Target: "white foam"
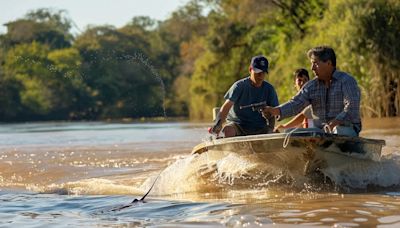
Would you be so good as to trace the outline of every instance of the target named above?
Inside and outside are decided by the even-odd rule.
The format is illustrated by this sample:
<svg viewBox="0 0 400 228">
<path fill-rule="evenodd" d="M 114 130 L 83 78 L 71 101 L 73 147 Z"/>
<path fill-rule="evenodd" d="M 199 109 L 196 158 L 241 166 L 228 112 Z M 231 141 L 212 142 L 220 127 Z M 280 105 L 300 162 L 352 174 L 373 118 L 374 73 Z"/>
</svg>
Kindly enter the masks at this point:
<svg viewBox="0 0 400 228">
<path fill-rule="evenodd" d="M 400 163 L 395 159 L 387 159 L 383 158 L 380 162 L 371 161 L 369 160 L 355 159 L 348 157 L 342 157 L 338 156 L 334 159 L 332 155 L 328 160 L 328 166 L 321 171 L 337 184 L 343 187 L 348 187 L 358 189 L 364 189 L 369 186 L 388 187 L 400 185 L 400 176 L 397 174 L 400 173 Z"/>
<path fill-rule="evenodd" d="M 237 187 L 267 187 L 281 183 L 291 183 L 288 185 L 297 188 L 309 188 L 310 178 L 307 174 L 305 167 L 306 163 L 301 153 L 291 151 L 286 153 L 245 154 L 235 153 L 227 151 L 209 151 L 200 155 L 192 155 L 178 159 L 161 172 L 159 177 L 150 195 L 166 195 L 179 194 L 191 192 L 205 192 L 215 189 L 228 186 L 233 189 Z M 370 186 L 389 187 L 400 185 L 400 156 L 394 155 L 384 157 L 379 161 L 374 161 L 354 158 L 336 153 L 319 153 L 315 159 L 321 159 L 326 161 L 320 171 L 337 185 L 346 189 L 364 189 Z M 140 188 L 144 191 L 148 190 L 155 180 L 156 176 L 152 176 L 145 181 Z"/>
<path fill-rule="evenodd" d="M 81 195 L 110 195 L 114 194 L 135 195 L 143 195 L 143 190 L 139 189 L 132 186 L 122 185 L 110 180 L 98 178 L 92 178 L 88 179 L 60 184 L 52 184 L 48 186 L 43 186 L 31 185 L 27 186 L 28 190 L 37 192 L 46 193 L 66 194 Z"/>
</svg>

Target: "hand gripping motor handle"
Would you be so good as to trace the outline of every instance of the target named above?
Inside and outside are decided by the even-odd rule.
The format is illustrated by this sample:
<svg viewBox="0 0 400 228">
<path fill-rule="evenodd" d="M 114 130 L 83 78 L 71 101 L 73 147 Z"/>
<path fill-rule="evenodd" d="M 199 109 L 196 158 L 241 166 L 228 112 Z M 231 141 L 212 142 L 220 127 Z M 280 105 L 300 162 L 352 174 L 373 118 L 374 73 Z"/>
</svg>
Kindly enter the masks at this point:
<svg viewBox="0 0 400 228">
<path fill-rule="evenodd" d="M 216 118 L 218 119 L 216 120 L 214 126 L 210 127 L 208 130 L 209 133 L 212 134 L 218 134 L 222 129 L 222 120 L 220 118 Z"/>
</svg>

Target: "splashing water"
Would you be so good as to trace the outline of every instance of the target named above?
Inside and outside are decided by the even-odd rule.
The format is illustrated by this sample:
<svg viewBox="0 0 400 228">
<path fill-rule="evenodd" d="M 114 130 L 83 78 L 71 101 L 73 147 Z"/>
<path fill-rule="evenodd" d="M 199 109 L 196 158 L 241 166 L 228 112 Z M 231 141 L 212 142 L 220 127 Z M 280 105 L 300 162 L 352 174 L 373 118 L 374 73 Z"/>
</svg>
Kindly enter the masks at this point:
<svg viewBox="0 0 400 228">
<path fill-rule="evenodd" d="M 369 160 L 355 159 L 348 157 L 343 157 L 333 154 L 328 154 L 327 157 L 328 164 L 327 168 L 322 169 L 322 172 L 333 181 L 343 187 L 348 189 L 366 189 L 370 187 L 378 187 L 385 188 L 397 186 L 400 186 L 400 176 L 397 174 L 400 173 L 400 161 L 390 158 L 383 157 L 380 161 L 373 161 Z"/>
<path fill-rule="evenodd" d="M 165 117 L 167 117 L 166 112 L 165 102 L 166 94 L 166 90 L 165 85 L 162 79 L 162 78 L 146 56 L 144 54 L 140 53 L 134 53 L 134 55 L 124 55 L 123 58 L 128 60 L 135 61 L 139 61 L 148 69 L 149 69 L 153 76 L 155 76 L 159 83 L 160 83 L 162 91 L 163 103 L 164 118 Z"/>
<path fill-rule="evenodd" d="M 318 191 L 327 184 L 332 188 L 347 192 L 357 191 L 362 189 L 366 190 L 372 188 L 386 188 L 400 186 L 400 163 L 398 159 L 384 157 L 379 161 L 365 160 L 334 153 L 323 153 L 317 158 L 325 160 L 326 164 L 315 173 L 304 173 L 306 163 L 292 151 L 288 153 L 268 153 L 268 155 L 260 156 L 256 154 L 243 154 L 226 151 L 211 151 L 198 155 L 192 155 L 178 160 L 162 171 L 160 179 L 151 194 L 158 195 L 183 194 L 189 192 L 199 192 L 216 191 L 222 188 L 228 188 L 232 190 L 265 188 L 285 186 L 292 190 Z M 141 187 L 143 189 L 149 188 L 155 178 L 153 177 L 147 179 Z"/>
</svg>

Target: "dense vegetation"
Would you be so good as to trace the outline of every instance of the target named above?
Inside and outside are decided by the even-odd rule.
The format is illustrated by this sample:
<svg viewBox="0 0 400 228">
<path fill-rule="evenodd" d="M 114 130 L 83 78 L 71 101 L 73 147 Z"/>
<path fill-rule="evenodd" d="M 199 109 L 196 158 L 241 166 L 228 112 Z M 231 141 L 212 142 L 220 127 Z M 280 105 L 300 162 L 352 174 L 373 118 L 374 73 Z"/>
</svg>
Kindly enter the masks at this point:
<svg viewBox="0 0 400 228">
<path fill-rule="evenodd" d="M 375 117 L 400 116 L 400 41 L 400 3 L 395 0 L 302 0 L 192 0 L 164 21 L 156 21 L 146 17 L 135 17 L 123 27 L 102 26 L 90 27 L 78 34 L 71 34 L 72 22 L 62 10 L 56 12 L 46 9 L 30 12 L 22 18 L 7 23 L 7 33 L 0 35 L 0 121 L 53 120 L 87 120 L 169 116 L 188 116 L 193 119 L 210 119 L 212 107 L 222 104 L 224 93 L 233 82 L 247 75 L 249 60 L 253 55 L 264 54 L 270 61 L 271 71 L 267 78 L 276 88 L 281 102 L 285 101 L 295 94 L 291 73 L 298 67 L 310 68 L 305 52 L 315 45 L 326 44 L 333 47 L 337 54 L 339 68 L 355 76 L 362 90 L 362 115 Z"/>
</svg>

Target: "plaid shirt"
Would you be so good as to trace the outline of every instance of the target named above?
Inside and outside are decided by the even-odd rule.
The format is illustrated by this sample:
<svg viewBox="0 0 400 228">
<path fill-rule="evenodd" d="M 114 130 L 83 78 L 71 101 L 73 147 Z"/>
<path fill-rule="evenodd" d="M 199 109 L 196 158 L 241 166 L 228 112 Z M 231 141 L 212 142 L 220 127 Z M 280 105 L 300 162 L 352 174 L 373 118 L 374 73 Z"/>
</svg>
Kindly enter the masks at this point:
<svg viewBox="0 0 400 228">
<path fill-rule="evenodd" d="M 314 115 L 321 124 L 326 123 L 334 119 L 344 121 L 345 125 L 353 124 L 359 132 L 361 130 L 360 109 L 360 91 L 354 78 L 347 73 L 336 70 L 333 74 L 330 87 L 328 89 L 324 84 L 324 83 L 316 78 L 310 81 L 289 101 L 279 106 L 281 114 L 281 119 L 298 114 L 306 107 L 311 104 Z"/>
</svg>

